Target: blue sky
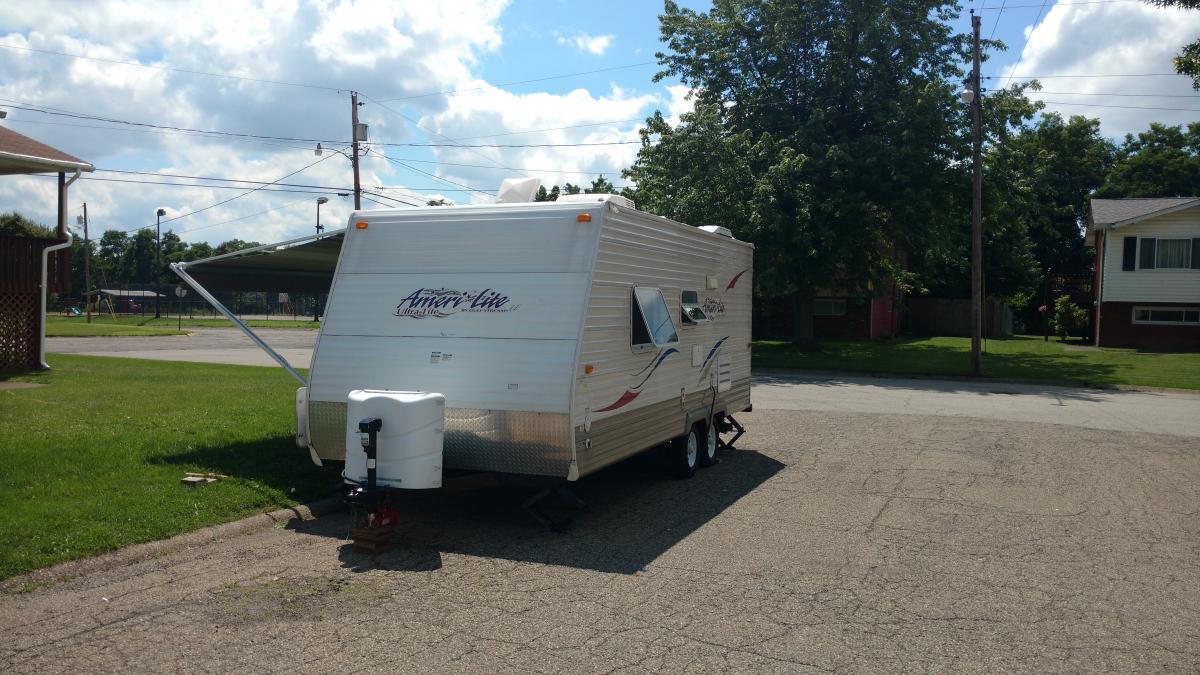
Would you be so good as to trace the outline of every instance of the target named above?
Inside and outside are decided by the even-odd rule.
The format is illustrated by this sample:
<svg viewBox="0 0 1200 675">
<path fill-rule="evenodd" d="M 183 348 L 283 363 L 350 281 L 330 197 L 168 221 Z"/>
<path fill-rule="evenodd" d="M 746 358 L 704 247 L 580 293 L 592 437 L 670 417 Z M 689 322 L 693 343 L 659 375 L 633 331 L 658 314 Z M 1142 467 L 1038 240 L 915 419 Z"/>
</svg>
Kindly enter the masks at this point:
<svg viewBox="0 0 1200 675">
<path fill-rule="evenodd" d="M 167 208 L 172 228 L 187 240 L 279 240 L 310 232 L 318 192 L 330 194 L 321 219 L 327 224 L 346 221 L 351 201 L 335 195 L 350 185 L 349 162 L 328 149 L 349 137 L 349 88 L 364 93 L 361 120 L 371 125 L 371 151 L 363 161 L 363 184 L 373 192 L 364 208 L 441 196 L 457 202 L 486 202 L 503 177 L 537 174 L 545 184 L 587 183 L 599 172 L 620 185 L 619 173 L 636 155 L 639 122 L 657 109 L 674 116 L 691 107 L 677 81 L 652 82 L 654 55 L 659 48 L 658 1 L 629 0 L 594 3 L 512 0 L 393 1 L 389 0 L 228 0 L 222 3 L 96 0 L 55 3 L 4 3 L 0 8 L 0 107 L 10 113 L 4 125 L 70 152 L 103 168 L 72 187 L 72 210 L 85 200 L 97 230 L 152 226 L 154 209 Z M 1151 120 L 1178 123 L 1197 119 L 1198 99 L 1186 78 L 1144 75 L 1170 72 L 1170 56 L 1200 32 L 1200 12 L 1157 9 L 1135 0 L 990 0 L 965 4 L 955 27 L 969 31 L 968 7 L 980 10 L 985 38 L 992 35 L 1011 46 L 985 63 L 984 75 L 1019 75 L 1073 75 L 1044 81 L 1049 109 L 1101 118 L 1103 133 L 1116 137 L 1146 128 Z M 19 210 L 48 223 L 53 219 L 53 183 L 43 178 L 0 177 L 0 211 Z M 165 178 L 162 174 L 271 182 L 295 172 L 284 184 L 242 195 L 257 184 Z M 272 139 L 203 135 L 178 129 L 214 130 L 277 137 Z M 66 116 L 63 112 L 160 125 L 144 127 Z M 183 71 L 219 73 L 254 79 L 217 78 Z M 1136 78 L 1098 78 L 1094 75 L 1138 73 Z M 315 140 L 326 140 L 322 157 L 314 155 Z M 703 10 L 707 2 L 680 3 Z"/>
</svg>

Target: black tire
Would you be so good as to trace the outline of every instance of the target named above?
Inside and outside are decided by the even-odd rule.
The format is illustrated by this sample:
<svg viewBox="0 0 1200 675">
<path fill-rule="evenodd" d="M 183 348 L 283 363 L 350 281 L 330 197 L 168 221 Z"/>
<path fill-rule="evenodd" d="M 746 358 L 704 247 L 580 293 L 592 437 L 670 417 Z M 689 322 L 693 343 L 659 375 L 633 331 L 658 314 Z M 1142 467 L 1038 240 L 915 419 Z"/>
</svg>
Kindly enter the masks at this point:
<svg viewBox="0 0 1200 675">
<path fill-rule="evenodd" d="M 717 455 L 718 437 L 718 433 L 713 424 L 697 424 L 695 428 L 699 432 L 698 443 L 698 466 L 702 468 L 710 467 L 718 462 Z"/>
<path fill-rule="evenodd" d="M 697 468 L 699 456 L 699 440 L 695 427 L 687 433 L 673 440 L 669 444 L 667 455 L 668 461 L 668 470 L 670 474 L 679 479 L 687 479 L 693 476 Z"/>
</svg>

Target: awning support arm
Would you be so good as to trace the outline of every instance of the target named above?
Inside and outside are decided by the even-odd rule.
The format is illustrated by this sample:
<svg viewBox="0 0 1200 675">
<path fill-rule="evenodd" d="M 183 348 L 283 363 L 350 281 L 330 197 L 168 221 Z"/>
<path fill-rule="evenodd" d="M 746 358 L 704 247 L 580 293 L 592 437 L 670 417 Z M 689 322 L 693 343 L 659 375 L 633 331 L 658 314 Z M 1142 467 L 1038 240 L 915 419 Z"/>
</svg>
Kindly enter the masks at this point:
<svg viewBox="0 0 1200 675">
<path fill-rule="evenodd" d="M 266 343 L 241 320 L 220 302 L 200 284 L 184 271 L 188 263 L 171 263 L 170 268 L 212 306 L 229 320 L 253 341 L 291 375 L 305 386 L 309 385 L 307 379 L 296 371 L 284 357 Z"/>
</svg>

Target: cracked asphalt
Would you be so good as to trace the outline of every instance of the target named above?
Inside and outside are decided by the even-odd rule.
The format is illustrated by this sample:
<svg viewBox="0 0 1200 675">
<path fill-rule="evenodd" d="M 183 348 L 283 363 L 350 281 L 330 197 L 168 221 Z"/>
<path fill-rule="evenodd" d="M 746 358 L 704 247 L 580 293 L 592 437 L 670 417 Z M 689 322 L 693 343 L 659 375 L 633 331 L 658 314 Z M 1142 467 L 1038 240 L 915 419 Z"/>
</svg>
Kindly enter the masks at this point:
<svg viewBox="0 0 1200 675">
<path fill-rule="evenodd" d="M 662 480 L 648 461 L 628 462 L 577 484 L 591 508 L 565 535 L 542 531 L 521 514 L 521 486 L 485 484 L 406 497 L 398 547 L 376 559 L 348 551 L 346 513 L 265 529 L 36 589 L 0 594 L 0 670 L 9 673 L 53 671 L 563 672 L 1197 671 L 1200 662 L 1200 445 L 1196 437 L 965 416 L 764 409 L 740 417 L 750 432 L 722 462 L 687 481 Z"/>
</svg>

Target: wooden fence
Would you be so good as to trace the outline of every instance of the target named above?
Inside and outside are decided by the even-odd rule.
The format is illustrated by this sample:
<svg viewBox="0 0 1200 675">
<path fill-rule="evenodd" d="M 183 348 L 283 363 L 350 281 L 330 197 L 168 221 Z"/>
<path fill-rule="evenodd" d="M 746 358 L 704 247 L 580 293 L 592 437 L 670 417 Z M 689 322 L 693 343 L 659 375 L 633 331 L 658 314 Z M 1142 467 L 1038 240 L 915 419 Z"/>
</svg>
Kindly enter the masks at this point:
<svg viewBox="0 0 1200 675">
<path fill-rule="evenodd" d="M 39 367 L 39 345 L 43 318 L 41 312 L 41 265 L 43 249 L 56 244 L 57 240 L 12 236 L 0 236 L 0 371 L 32 370 Z M 51 253 L 48 263 L 47 278 L 50 293 L 66 293 L 70 291 L 70 248 Z"/>
</svg>

